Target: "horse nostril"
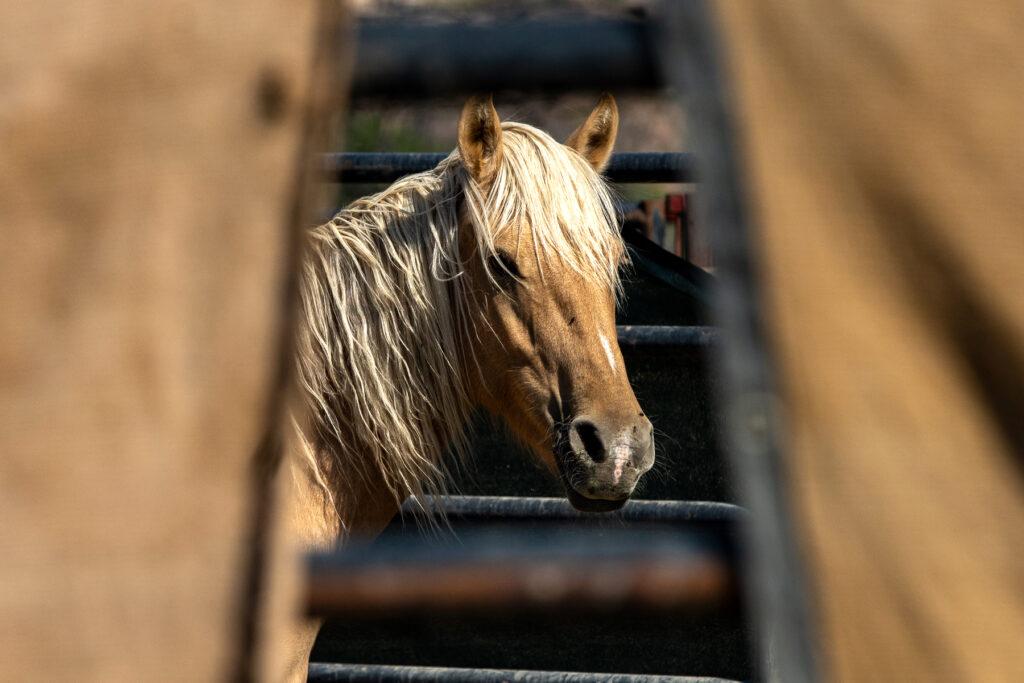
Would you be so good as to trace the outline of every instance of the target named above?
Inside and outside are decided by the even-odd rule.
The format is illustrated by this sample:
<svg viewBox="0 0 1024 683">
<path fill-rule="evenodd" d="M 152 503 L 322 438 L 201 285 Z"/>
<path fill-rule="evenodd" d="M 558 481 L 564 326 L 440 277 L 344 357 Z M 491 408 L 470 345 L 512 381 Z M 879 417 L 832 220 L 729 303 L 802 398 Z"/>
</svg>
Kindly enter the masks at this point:
<svg viewBox="0 0 1024 683">
<path fill-rule="evenodd" d="M 584 420 L 576 420 L 573 426 L 582 444 L 584 449 L 594 463 L 601 463 L 606 457 L 605 448 L 598 432 L 598 428 L 591 422 Z"/>
</svg>

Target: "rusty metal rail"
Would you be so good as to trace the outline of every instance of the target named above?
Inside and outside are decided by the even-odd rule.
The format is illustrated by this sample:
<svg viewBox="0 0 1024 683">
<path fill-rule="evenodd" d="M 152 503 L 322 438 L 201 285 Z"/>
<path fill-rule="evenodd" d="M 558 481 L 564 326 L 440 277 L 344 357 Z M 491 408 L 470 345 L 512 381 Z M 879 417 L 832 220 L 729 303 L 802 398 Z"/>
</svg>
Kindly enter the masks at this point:
<svg viewBox="0 0 1024 683">
<path fill-rule="evenodd" d="M 436 540 L 403 538 L 400 542 L 379 542 L 371 546 L 347 548 L 343 553 L 314 556 L 310 563 L 307 603 L 310 613 L 322 616 L 439 612 L 523 612 L 643 610 L 661 612 L 722 604 L 733 596 L 733 582 L 728 557 L 705 539 L 691 539 L 674 532 L 627 529 L 593 529 L 573 527 L 515 534 L 505 529 L 475 529 L 459 532 L 457 543 L 442 545 Z"/>
<path fill-rule="evenodd" d="M 340 552 L 313 556 L 310 560 L 307 605 L 311 614 L 355 616 L 446 611 L 464 613 L 645 610 L 663 612 L 722 604 L 733 599 L 733 537 L 745 511 L 725 503 L 667 501 L 632 501 L 617 512 L 597 515 L 577 512 L 562 498 L 538 498 L 449 496 L 406 502 L 403 513 L 376 543 L 351 546 Z M 402 532 L 409 514 L 424 509 L 443 509 L 451 529 L 436 536 Z"/>
</svg>

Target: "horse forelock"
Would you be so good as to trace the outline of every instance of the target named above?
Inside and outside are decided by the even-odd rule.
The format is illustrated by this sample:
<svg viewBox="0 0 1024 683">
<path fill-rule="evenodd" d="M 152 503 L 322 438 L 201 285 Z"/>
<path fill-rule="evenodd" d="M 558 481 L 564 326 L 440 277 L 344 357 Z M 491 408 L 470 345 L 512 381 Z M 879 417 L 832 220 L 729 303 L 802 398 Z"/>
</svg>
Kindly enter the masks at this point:
<svg viewBox="0 0 1024 683">
<path fill-rule="evenodd" d="M 521 123 L 507 122 L 503 124 L 503 150 L 502 161 L 485 197 L 478 191 L 465 193 L 482 255 L 488 256 L 494 253 L 495 237 L 507 230 L 531 230 L 535 258 L 542 273 L 547 260 L 557 260 L 588 280 L 595 280 L 619 292 L 619 270 L 624 254 L 624 247 L 619 233 L 615 205 L 610 188 L 583 157 L 556 141 L 543 131 Z"/>
<path fill-rule="evenodd" d="M 625 252 L 618 232 L 613 198 L 606 184 L 582 157 L 537 129 L 518 123 L 503 123 L 503 160 L 487 192 L 474 185 L 455 151 L 434 170 L 402 178 L 381 193 L 358 200 L 312 232 L 301 277 L 302 317 L 298 344 L 297 373 L 309 417 L 307 456 L 328 501 L 336 494 L 325 482 L 323 458 L 331 458 L 329 470 L 350 477 L 365 476 L 369 468 L 377 468 L 397 501 L 414 494 L 421 503 L 444 491 L 447 469 L 443 456 L 447 447 L 459 458 L 466 457 L 465 426 L 472 407 L 467 390 L 467 357 L 459 336 L 468 334 L 468 309 L 476 302 L 465 294 L 458 236 L 460 199 L 474 227 L 479 257 L 487 264 L 495 251 L 495 240 L 504 230 L 532 230 L 533 255 L 541 269 L 554 258 L 584 277 L 619 291 L 618 268 Z"/>
</svg>

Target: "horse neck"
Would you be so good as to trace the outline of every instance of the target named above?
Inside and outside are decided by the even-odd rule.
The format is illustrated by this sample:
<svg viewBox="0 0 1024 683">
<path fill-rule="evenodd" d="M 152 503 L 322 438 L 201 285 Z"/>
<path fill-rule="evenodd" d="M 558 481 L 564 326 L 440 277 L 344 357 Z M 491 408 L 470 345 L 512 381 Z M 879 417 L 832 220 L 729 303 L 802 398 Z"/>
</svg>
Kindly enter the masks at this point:
<svg viewBox="0 0 1024 683">
<path fill-rule="evenodd" d="M 405 495 L 442 492 L 445 473 L 442 455 L 453 440 L 460 446 L 468 410 L 460 341 L 457 285 L 431 269 L 438 256 L 434 249 L 455 249 L 455 211 L 448 207 L 415 224 L 406 213 L 389 220 L 367 214 L 365 223 L 340 213 L 341 221 L 318 227 L 303 279 L 304 328 L 300 336 L 299 373 L 310 415 L 307 439 L 312 454 L 306 458 L 311 484 L 318 486 L 344 528 L 361 510 L 372 508 L 385 499 L 392 507 Z M 451 260 L 451 252 L 439 256 Z"/>
</svg>

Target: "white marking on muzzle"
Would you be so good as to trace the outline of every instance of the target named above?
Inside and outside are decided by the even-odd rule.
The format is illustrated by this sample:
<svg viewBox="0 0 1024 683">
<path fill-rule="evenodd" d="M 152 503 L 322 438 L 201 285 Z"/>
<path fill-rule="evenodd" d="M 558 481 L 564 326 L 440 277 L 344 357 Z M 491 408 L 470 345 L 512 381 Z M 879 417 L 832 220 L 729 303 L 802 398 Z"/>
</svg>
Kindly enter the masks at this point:
<svg viewBox="0 0 1024 683">
<path fill-rule="evenodd" d="M 613 480 L 617 485 L 621 478 L 625 464 L 629 463 L 630 455 L 630 447 L 627 445 L 620 444 L 613 447 L 611 455 L 614 463 Z"/>
<path fill-rule="evenodd" d="M 614 373 L 616 370 L 616 361 L 609 341 L 602 332 L 599 337 L 602 346 L 605 352 L 609 365 Z"/>
</svg>

